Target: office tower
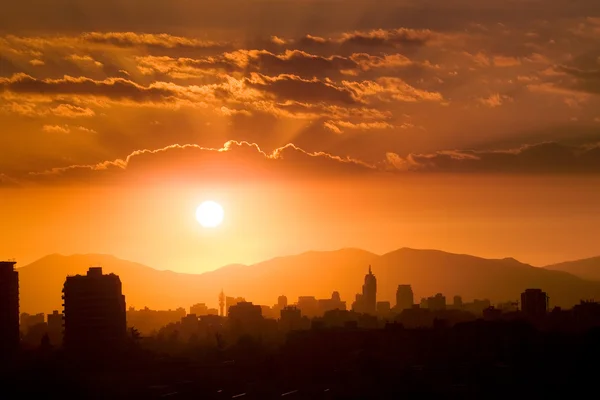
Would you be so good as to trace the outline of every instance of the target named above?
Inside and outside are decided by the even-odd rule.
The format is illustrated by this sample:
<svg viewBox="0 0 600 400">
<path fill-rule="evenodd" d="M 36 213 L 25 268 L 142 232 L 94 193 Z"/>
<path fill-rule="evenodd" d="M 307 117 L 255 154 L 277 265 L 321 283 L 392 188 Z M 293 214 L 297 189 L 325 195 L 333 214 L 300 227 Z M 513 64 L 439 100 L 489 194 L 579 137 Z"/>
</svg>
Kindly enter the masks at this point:
<svg viewBox="0 0 600 400">
<path fill-rule="evenodd" d="M 377 283 L 375 275 L 372 273 L 371 266 L 369 266 L 369 270 L 367 275 L 365 276 L 364 283 L 362 288 L 362 292 L 363 312 L 370 314 L 376 314 L 376 302 Z"/>
<path fill-rule="evenodd" d="M 414 303 L 414 296 L 411 285 L 398 285 L 396 293 L 396 312 L 400 312 L 405 309 L 411 309 Z"/>
<path fill-rule="evenodd" d="M 278 309 L 282 310 L 286 307 L 288 306 L 288 301 L 286 296 L 284 295 L 282 295 L 278 297 L 278 301 L 277 306 L 278 304 Z"/>
<path fill-rule="evenodd" d="M 17 262 L 11 261 L 0 262 L 0 353 L 17 350 L 20 340 L 19 323 L 19 284 L 18 273 L 14 267 Z"/>
<path fill-rule="evenodd" d="M 526 289 L 521 295 L 521 307 L 524 314 L 529 317 L 534 318 L 544 317 L 548 309 L 548 298 L 547 294 L 540 289 Z"/>
<path fill-rule="evenodd" d="M 102 274 L 102 267 L 94 267 L 89 269 L 86 275 L 68 276 L 63 287 L 64 311 L 64 346 L 72 350 L 85 351 L 111 349 L 115 349 L 123 345 L 127 335 L 125 298 L 122 292 L 122 286 L 119 277 L 113 274 Z"/>
</svg>

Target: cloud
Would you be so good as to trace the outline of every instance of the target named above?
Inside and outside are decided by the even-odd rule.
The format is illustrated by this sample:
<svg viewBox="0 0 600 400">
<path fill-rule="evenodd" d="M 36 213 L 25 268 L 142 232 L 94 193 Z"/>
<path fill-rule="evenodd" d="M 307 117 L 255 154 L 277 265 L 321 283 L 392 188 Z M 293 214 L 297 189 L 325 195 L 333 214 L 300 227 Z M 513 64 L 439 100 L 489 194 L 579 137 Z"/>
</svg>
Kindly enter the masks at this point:
<svg viewBox="0 0 600 400">
<path fill-rule="evenodd" d="M 386 122 L 381 121 L 367 122 L 363 122 L 355 123 L 347 121 L 337 121 L 329 120 L 324 122 L 324 127 L 337 134 L 343 133 L 343 129 L 357 130 L 361 131 L 376 130 L 395 129 L 394 125 Z"/>
<path fill-rule="evenodd" d="M 103 64 L 95 60 L 90 56 L 89 55 L 85 55 L 81 56 L 76 54 L 72 54 L 70 55 L 65 57 L 65 59 L 74 63 L 81 66 L 92 66 L 97 67 L 99 68 L 103 66 Z"/>
<path fill-rule="evenodd" d="M 57 95 L 62 94 L 99 96 L 117 99 L 127 99 L 138 102 L 147 101 L 159 101 L 177 94 L 177 90 L 166 84 L 160 84 L 156 83 L 148 86 L 142 86 L 130 80 L 119 78 L 109 78 L 102 80 L 96 80 L 85 77 L 76 77 L 66 76 L 60 79 L 38 79 L 25 74 L 16 74 L 9 78 L 0 78 L 0 89 L 16 93 L 48 95 Z"/>
<path fill-rule="evenodd" d="M 66 124 L 64 125 L 44 125 L 42 129 L 44 132 L 66 134 L 71 133 L 72 129 L 73 129 L 88 133 L 98 133 L 94 130 L 83 126 L 71 126 Z"/>
<path fill-rule="evenodd" d="M 82 40 L 94 43 L 110 44 L 115 46 L 124 47 L 146 46 L 172 49 L 175 48 L 200 48 L 221 47 L 222 43 L 206 40 L 176 36 L 164 33 L 159 34 L 127 32 L 89 32 L 81 35 Z"/>
<path fill-rule="evenodd" d="M 280 99 L 291 99 L 303 102 L 322 102 L 330 104 L 354 105 L 360 103 L 354 92 L 347 87 L 341 86 L 337 86 L 332 80 L 320 80 L 316 78 L 310 79 L 306 79 L 293 75 L 280 75 L 276 77 L 270 77 L 258 74 L 254 74 L 247 81 L 248 85 L 252 87 L 271 94 Z"/>
<path fill-rule="evenodd" d="M 508 96 L 499 94 L 500 93 L 496 93 L 494 94 L 493 94 L 488 97 L 483 98 L 479 98 L 478 101 L 483 105 L 491 108 L 495 108 L 500 106 L 505 103 L 508 102 L 512 101 L 512 98 Z"/>
<path fill-rule="evenodd" d="M 95 112 L 91 109 L 77 106 L 70 104 L 60 104 L 50 110 L 55 115 L 61 117 L 70 118 L 87 117 L 91 117 L 95 116 Z"/>
<path fill-rule="evenodd" d="M 53 133 L 59 133 L 66 134 L 70 133 L 70 128 L 66 125 L 62 126 L 58 125 L 45 125 L 41 128 L 44 132 Z"/>
<path fill-rule="evenodd" d="M 390 168 L 405 171 L 455 173 L 529 173 L 533 174 L 546 173 L 600 173 L 600 145 L 583 146 L 577 147 L 548 142 L 507 150 L 479 151 L 442 151 L 430 154 L 411 154 L 405 157 L 401 157 L 394 153 L 387 153 L 386 163 Z"/>
<path fill-rule="evenodd" d="M 154 150 L 143 149 L 133 152 L 125 158 L 85 165 L 73 165 L 29 174 L 27 181 L 41 183 L 76 183 L 81 181 L 114 184 L 162 180 L 207 181 L 222 183 L 233 182 L 244 182 L 250 179 L 265 181 L 276 179 L 311 179 L 343 176 L 376 171 L 374 166 L 352 158 L 335 156 L 324 152 L 308 152 L 292 144 L 285 145 L 269 153 L 263 151 L 255 143 L 228 141 L 220 148 L 209 148 L 191 144 L 183 145 L 173 145 Z"/>
</svg>

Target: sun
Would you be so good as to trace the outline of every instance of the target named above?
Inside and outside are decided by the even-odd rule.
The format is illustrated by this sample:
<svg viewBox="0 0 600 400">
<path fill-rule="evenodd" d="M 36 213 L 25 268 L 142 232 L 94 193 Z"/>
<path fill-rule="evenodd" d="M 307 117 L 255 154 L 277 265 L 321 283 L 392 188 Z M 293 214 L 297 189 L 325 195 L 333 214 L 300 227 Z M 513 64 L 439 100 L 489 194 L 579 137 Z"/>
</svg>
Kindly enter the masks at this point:
<svg viewBox="0 0 600 400">
<path fill-rule="evenodd" d="M 221 205 L 216 202 L 212 201 L 206 201 L 199 205 L 196 211 L 196 218 L 199 223 L 204 227 L 209 228 L 213 228 L 218 226 L 222 223 L 224 216 L 224 211 Z"/>
</svg>

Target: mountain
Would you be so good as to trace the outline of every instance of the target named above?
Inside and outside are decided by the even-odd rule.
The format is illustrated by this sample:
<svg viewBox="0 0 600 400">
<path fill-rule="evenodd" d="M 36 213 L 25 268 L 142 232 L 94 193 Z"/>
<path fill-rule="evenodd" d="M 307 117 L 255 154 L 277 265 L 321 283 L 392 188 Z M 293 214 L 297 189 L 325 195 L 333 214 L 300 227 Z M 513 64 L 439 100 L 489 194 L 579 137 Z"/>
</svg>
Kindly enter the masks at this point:
<svg viewBox="0 0 600 400">
<path fill-rule="evenodd" d="M 564 271 L 585 279 L 600 281 L 600 257 L 596 257 L 566 262 L 550 265 L 543 268 L 558 271 Z"/>
<path fill-rule="evenodd" d="M 19 269 L 21 293 L 21 310 L 25 312 L 48 312 L 54 309 L 61 309 L 61 289 L 67 275 L 84 274 L 89 266 L 101 265 L 106 273 L 113 272 L 120 276 L 128 305 L 138 308 L 146 306 L 155 309 L 186 307 L 201 301 L 216 308 L 218 292 L 223 288 L 227 295 L 240 296 L 259 304 L 273 305 L 281 294 L 287 295 L 290 302 L 294 302 L 299 295 L 312 295 L 318 298 L 328 298 L 334 290 L 339 291 L 343 300 L 351 304 L 356 293 L 360 293 L 365 273 L 371 265 L 378 282 L 378 299 L 394 302 L 397 285 L 405 283 L 412 284 L 416 300 L 440 292 L 446 294 L 449 303 L 455 294 L 461 295 L 464 301 L 486 298 L 495 301 L 517 300 L 525 288 L 542 288 L 549 293 L 551 305 L 567 307 L 577 303 L 582 298 L 600 298 L 600 283 L 588 281 L 565 272 L 534 267 L 511 259 L 488 259 L 433 250 L 418 250 L 403 248 L 381 256 L 358 249 L 347 249 L 325 252 L 309 252 L 297 255 L 276 258 L 252 265 L 232 265 L 202 274 L 186 274 L 156 270 L 146 266 L 107 255 L 50 255 Z"/>
</svg>

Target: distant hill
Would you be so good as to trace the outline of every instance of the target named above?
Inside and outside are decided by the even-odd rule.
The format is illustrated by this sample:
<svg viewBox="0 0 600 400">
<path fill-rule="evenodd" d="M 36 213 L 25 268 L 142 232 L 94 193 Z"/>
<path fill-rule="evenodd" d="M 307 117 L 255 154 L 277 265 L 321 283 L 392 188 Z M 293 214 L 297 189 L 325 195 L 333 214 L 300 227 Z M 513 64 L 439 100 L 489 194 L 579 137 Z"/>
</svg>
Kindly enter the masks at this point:
<svg viewBox="0 0 600 400">
<path fill-rule="evenodd" d="M 566 262 L 555 264 L 543 267 L 550 270 L 564 271 L 585 279 L 600 281 L 600 256 L 596 257 Z"/>
<path fill-rule="evenodd" d="M 356 293 L 360 292 L 364 277 L 370 264 L 378 281 L 378 299 L 394 301 L 397 284 L 412 284 L 416 299 L 440 292 L 446 294 L 449 303 L 457 293 L 466 301 L 476 298 L 488 298 L 493 301 L 517 300 L 525 288 L 542 288 L 549 293 L 551 305 L 567 307 L 577 303 L 582 298 L 600 298 L 600 283 L 587 281 L 566 272 L 533 267 L 510 258 L 502 259 L 488 259 L 433 250 L 417 250 L 404 248 L 381 256 L 358 249 L 347 249 L 325 252 L 309 252 L 297 255 L 276 258 L 252 265 L 232 265 L 202 274 L 186 274 L 156 270 L 146 266 L 107 255 L 50 255 L 19 269 L 21 293 L 21 310 L 25 312 L 48 312 L 54 309 L 61 309 L 61 291 L 66 275 L 85 274 L 89 266 L 101 265 L 106 273 L 113 272 L 120 276 L 128 305 L 138 308 L 146 306 L 155 309 L 186 307 L 201 301 L 216 308 L 218 294 L 222 287 L 227 295 L 241 296 L 258 304 L 273 305 L 281 294 L 287 295 L 290 302 L 294 302 L 301 295 L 313 295 L 319 298 L 330 297 L 334 290 L 339 291 L 343 300 L 351 304 Z"/>
</svg>

